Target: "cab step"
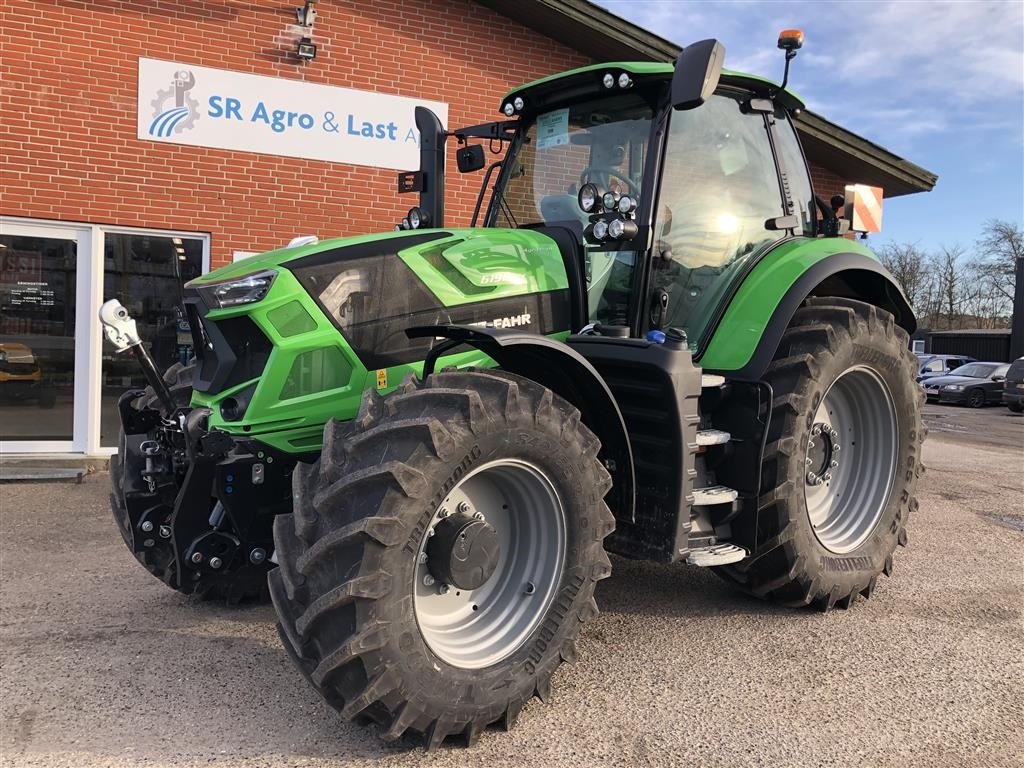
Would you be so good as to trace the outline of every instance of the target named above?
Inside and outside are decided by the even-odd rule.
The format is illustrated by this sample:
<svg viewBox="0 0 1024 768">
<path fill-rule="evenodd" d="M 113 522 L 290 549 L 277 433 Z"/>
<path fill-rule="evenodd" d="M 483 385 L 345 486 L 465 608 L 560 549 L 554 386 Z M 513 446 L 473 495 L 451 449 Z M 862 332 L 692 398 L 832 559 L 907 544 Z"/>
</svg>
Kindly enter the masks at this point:
<svg viewBox="0 0 1024 768">
<path fill-rule="evenodd" d="M 730 433 L 722 430 L 712 429 L 704 429 L 697 432 L 696 441 L 698 446 L 708 446 L 726 444 L 731 438 Z"/>
<path fill-rule="evenodd" d="M 747 550 L 734 544 L 723 543 L 690 550 L 686 557 L 686 562 L 691 565 L 702 567 L 718 566 L 738 562 L 747 556 Z"/>
<path fill-rule="evenodd" d="M 725 378 L 724 376 L 709 374 L 702 374 L 701 381 L 702 388 L 718 388 L 724 386 L 725 382 Z"/>
<path fill-rule="evenodd" d="M 693 506 L 705 506 L 722 504 L 734 502 L 738 497 L 738 491 L 720 485 L 695 489 Z"/>
</svg>

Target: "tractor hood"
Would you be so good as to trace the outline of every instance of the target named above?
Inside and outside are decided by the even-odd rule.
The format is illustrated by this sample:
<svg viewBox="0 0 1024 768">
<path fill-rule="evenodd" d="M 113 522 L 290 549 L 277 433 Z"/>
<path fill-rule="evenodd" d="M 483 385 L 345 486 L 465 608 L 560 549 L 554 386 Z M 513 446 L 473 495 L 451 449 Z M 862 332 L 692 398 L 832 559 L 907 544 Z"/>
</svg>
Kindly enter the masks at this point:
<svg viewBox="0 0 1024 768">
<path fill-rule="evenodd" d="M 317 243 L 268 251 L 213 271 L 190 282 L 191 288 L 229 281 L 278 267 L 289 269 L 299 264 L 342 262 L 371 255 L 392 254 L 403 261 L 446 306 L 566 288 L 568 284 L 562 257 L 555 241 L 544 234 L 526 229 L 474 228 L 450 228 L 392 232 L 324 240 Z"/>
</svg>

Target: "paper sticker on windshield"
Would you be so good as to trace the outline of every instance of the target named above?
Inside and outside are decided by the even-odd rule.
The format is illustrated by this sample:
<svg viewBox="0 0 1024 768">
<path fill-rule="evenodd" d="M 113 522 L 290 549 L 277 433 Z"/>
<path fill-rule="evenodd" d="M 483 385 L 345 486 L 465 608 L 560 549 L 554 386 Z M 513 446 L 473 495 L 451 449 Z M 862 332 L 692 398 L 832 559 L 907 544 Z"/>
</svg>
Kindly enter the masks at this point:
<svg viewBox="0 0 1024 768">
<path fill-rule="evenodd" d="M 540 115 L 537 119 L 537 149 L 543 149 L 569 144 L 568 127 L 569 108 L 565 108 Z"/>
</svg>

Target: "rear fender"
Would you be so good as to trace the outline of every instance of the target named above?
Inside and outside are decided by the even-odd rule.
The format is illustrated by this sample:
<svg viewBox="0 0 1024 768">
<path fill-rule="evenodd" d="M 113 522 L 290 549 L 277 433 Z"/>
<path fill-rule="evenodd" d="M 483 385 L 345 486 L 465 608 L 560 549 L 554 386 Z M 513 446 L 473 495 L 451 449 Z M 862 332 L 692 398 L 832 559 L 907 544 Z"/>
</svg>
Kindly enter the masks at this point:
<svg viewBox="0 0 1024 768">
<path fill-rule="evenodd" d="M 435 346 L 424 361 L 423 378 L 431 374 L 438 358 L 457 346 L 465 344 L 474 347 L 492 358 L 502 369 L 528 378 L 548 388 L 578 408 L 583 422 L 601 441 L 601 459 L 612 476 L 613 488 L 607 499 L 616 517 L 634 520 L 634 474 L 631 448 L 624 420 L 615 399 L 600 375 L 587 360 L 566 344 L 543 336 L 511 330 L 503 330 L 451 325 L 410 328 L 405 333 L 411 338 L 435 337 L 448 340 Z"/>
<path fill-rule="evenodd" d="M 777 350 L 782 336 L 800 305 L 810 296 L 838 296 L 867 302 L 892 313 L 897 324 L 911 333 L 917 328 L 913 311 L 895 278 L 881 265 L 870 251 L 857 243 L 839 238 L 826 239 L 791 241 L 775 249 L 757 264 L 735 292 L 714 331 L 699 361 L 705 372 L 721 373 L 731 379 L 754 381 L 761 379 Z"/>
</svg>

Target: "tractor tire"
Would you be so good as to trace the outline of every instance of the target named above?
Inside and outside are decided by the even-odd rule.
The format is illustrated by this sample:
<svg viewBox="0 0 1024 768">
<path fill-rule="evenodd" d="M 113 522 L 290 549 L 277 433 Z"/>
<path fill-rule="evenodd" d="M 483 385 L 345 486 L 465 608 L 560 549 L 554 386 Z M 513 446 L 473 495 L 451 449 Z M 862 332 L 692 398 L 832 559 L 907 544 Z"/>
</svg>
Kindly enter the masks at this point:
<svg viewBox="0 0 1024 768">
<path fill-rule="evenodd" d="M 255 599 L 266 599 L 268 594 L 263 573 L 251 573 L 251 569 L 245 568 L 239 573 L 227 573 L 215 575 L 205 575 L 198 581 L 178 586 L 177 567 L 172 546 L 169 540 L 154 536 L 154 545 L 137 554 L 132 548 L 131 524 L 124 500 L 124 479 L 123 475 L 125 444 L 123 428 L 119 433 L 118 452 L 110 458 L 111 493 L 110 502 L 114 518 L 123 539 L 135 557 L 148 571 L 173 589 L 184 594 L 196 594 L 204 599 L 223 600 L 230 604 Z M 191 399 L 195 362 L 185 365 L 177 362 L 166 370 L 163 377 L 176 404 L 181 407 L 187 407 Z M 131 404 L 137 410 L 148 408 L 161 409 L 161 402 L 152 387 L 147 386 L 142 394 Z"/>
<path fill-rule="evenodd" d="M 765 376 L 773 391 L 772 412 L 764 457 L 754 553 L 743 561 L 715 569 L 719 574 L 748 593 L 789 606 L 848 607 L 860 596 L 870 598 L 880 574 L 892 575 L 894 548 L 907 545 L 907 521 L 918 505 L 914 492 L 922 470 L 921 445 L 925 432 L 921 417 L 923 395 L 913 378 L 915 362 L 906 332 L 895 324 L 892 314 L 869 304 L 840 297 L 809 298 L 795 315 Z"/>
<path fill-rule="evenodd" d="M 612 479 L 597 458 L 600 445 L 573 406 L 534 382 L 501 371 L 466 371 L 437 373 L 420 382 L 411 378 L 384 399 L 368 391 L 355 421 L 327 423 L 323 452 L 316 464 L 299 464 L 294 475 L 295 512 L 275 519 L 274 539 L 279 568 L 270 573 L 270 588 L 284 645 L 308 681 L 345 719 L 377 723 L 386 742 L 418 733 L 429 750 L 451 735 L 462 735 L 470 745 L 491 723 L 511 727 L 525 703 L 535 695 L 547 701 L 555 668 L 576 658 L 576 639 L 583 622 L 597 615 L 594 586 L 611 572 L 603 541 L 615 526 L 604 500 Z M 461 542 L 474 529 L 469 546 Z"/>
</svg>

